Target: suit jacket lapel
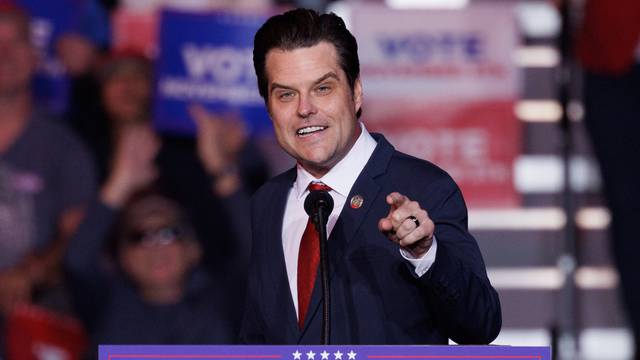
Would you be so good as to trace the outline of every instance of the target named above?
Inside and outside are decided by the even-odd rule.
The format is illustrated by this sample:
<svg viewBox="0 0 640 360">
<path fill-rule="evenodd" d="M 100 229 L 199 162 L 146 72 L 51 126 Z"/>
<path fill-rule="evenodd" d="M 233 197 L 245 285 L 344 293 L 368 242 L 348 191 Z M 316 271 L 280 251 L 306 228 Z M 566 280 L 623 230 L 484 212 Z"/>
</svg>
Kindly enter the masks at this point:
<svg viewBox="0 0 640 360">
<path fill-rule="evenodd" d="M 380 196 L 380 186 L 374 179 L 385 172 L 394 150 L 393 146 L 381 135 L 373 133 L 371 134 L 378 143 L 371 157 L 358 177 L 351 190 L 329 239 L 328 246 L 330 257 L 330 280 L 333 276 L 336 262 L 341 261 L 344 256 L 344 252 L 347 246 L 353 239 L 358 229 L 366 217 L 374 202 L 373 200 Z M 300 336 L 302 337 L 315 318 L 321 319 L 321 305 L 322 294 L 320 273 L 318 270 L 307 317 Z M 350 199 L 356 195 L 360 195 L 364 200 L 361 207 L 355 209 L 350 206 Z"/>
<path fill-rule="evenodd" d="M 394 150 L 393 146 L 380 134 L 372 133 L 372 135 L 378 144 L 371 157 L 351 189 L 344 207 L 340 215 L 340 220 L 342 223 L 342 235 L 347 245 L 352 240 L 361 224 L 371 209 L 375 199 L 380 195 L 385 196 L 388 194 L 379 194 L 381 188 L 375 178 L 385 173 Z M 360 195 L 364 200 L 360 208 L 352 208 L 350 204 L 351 199 L 356 195 Z"/>
<path fill-rule="evenodd" d="M 285 321 L 286 329 L 285 331 L 290 334 L 292 339 L 296 339 L 299 333 L 299 328 L 297 322 L 297 316 L 293 302 L 289 284 L 284 256 L 282 241 L 282 227 L 287 198 L 292 185 L 295 180 L 296 174 L 295 167 L 285 173 L 277 182 L 277 187 L 273 194 L 272 199 L 273 211 L 270 211 L 266 224 L 274 224 L 267 231 L 266 237 L 267 241 L 267 253 L 268 259 L 271 259 L 271 284 L 275 284 L 274 290 L 280 290 L 280 294 L 275 294 L 275 299 L 285 299 L 285 303 L 279 303 L 273 304 L 277 307 L 285 307 L 274 311 L 286 314 L 284 319 L 276 317 L 276 321 Z"/>
</svg>

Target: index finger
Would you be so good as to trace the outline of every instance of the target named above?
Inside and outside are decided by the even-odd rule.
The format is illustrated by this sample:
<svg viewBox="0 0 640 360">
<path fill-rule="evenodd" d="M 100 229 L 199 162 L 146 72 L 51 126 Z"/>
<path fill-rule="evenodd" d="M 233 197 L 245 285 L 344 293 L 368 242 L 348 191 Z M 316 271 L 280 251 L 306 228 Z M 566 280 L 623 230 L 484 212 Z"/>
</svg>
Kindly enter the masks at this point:
<svg viewBox="0 0 640 360">
<path fill-rule="evenodd" d="M 389 194 L 388 194 L 386 198 L 387 203 L 392 206 L 396 208 L 400 207 L 403 204 L 409 200 L 407 197 L 398 192 L 393 192 Z"/>
</svg>

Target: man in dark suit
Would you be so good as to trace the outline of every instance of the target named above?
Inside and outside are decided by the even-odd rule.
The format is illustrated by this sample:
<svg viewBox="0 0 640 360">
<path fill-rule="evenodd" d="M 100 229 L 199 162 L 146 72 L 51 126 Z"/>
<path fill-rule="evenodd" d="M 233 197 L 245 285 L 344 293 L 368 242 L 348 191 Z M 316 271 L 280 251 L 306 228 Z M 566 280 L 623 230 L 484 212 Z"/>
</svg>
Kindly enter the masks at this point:
<svg viewBox="0 0 640 360">
<path fill-rule="evenodd" d="M 578 51 L 581 63 L 585 71 L 583 78 L 583 98 L 585 106 L 585 125 L 598 161 L 602 180 L 603 190 L 611 215 L 610 235 L 611 239 L 611 253 L 619 275 L 621 296 L 626 308 L 627 322 L 631 329 L 636 351 L 632 359 L 640 360 L 640 286 L 638 280 L 640 264 L 636 258 L 640 248 L 636 227 L 640 213 L 640 168 L 636 165 L 640 146 L 638 135 L 640 131 L 640 45 L 640 0 L 588 0 L 585 5 L 583 22 L 578 39 Z"/>
<path fill-rule="evenodd" d="M 449 338 L 459 343 L 487 344 L 495 339 L 502 325 L 498 295 L 489 282 L 478 246 L 467 230 L 467 212 L 460 190 L 446 173 L 431 163 L 397 152 L 382 135 L 370 134 L 359 120 L 363 96 L 356 42 L 340 18 L 333 14 L 318 15 L 315 11 L 298 9 L 270 18 L 255 35 L 254 62 L 260 92 L 266 102 L 280 146 L 297 160 L 297 166 L 269 181 L 255 195 L 252 206 L 253 245 L 247 303 L 241 333 L 242 342 L 273 344 L 319 343 L 322 317 L 320 281 L 317 275 L 318 240 L 311 235 L 303 204 L 310 186 L 326 186 L 336 205 L 328 219 L 331 303 L 331 344 L 446 344 Z"/>
</svg>

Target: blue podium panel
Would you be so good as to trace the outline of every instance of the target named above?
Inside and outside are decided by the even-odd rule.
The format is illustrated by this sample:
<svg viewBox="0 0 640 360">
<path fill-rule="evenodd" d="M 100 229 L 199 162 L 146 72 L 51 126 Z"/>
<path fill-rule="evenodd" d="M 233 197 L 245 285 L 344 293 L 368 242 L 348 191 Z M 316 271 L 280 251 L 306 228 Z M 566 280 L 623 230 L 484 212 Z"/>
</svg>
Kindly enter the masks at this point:
<svg viewBox="0 0 640 360">
<path fill-rule="evenodd" d="M 168 346 L 140 346 L 128 345 L 124 346 L 102 345 L 99 348 L 99 360 L 163 360 L 170 359 L 174 360 L 237 359 L 270 359 L 293 360 L 362 360 L 377 359 L 381 360 L 390 359 L 471 360 L 505 360 L 509 359 L 528 360 L 551 360 L 551 352 L 550 347 L 481 346 L 355 346 L 341 345 L 319 346 Z"/>
</svg>

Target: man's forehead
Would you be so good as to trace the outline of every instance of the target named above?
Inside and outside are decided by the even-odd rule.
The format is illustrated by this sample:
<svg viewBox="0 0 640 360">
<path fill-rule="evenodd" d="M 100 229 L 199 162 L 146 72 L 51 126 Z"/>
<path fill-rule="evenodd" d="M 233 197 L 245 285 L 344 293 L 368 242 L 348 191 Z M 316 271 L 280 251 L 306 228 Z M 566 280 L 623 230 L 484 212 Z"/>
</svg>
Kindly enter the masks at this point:
<svg viewBox="0 0 640 360">
<path fill-rule="evenodd" d="M 265 65 L 267 77 L 270 82 L 285 80 L 307 81 L 313 81 L 331 72 L 342 78 L 342 70 L 339 64 L 336 50 L 334 45 L 326 42 L 321 42 L 317 44 L 309 47 L 303 47 L 292 49 L 282 49 L 280 48 L 272 49 L 267 53 Z"/>
</svg>

